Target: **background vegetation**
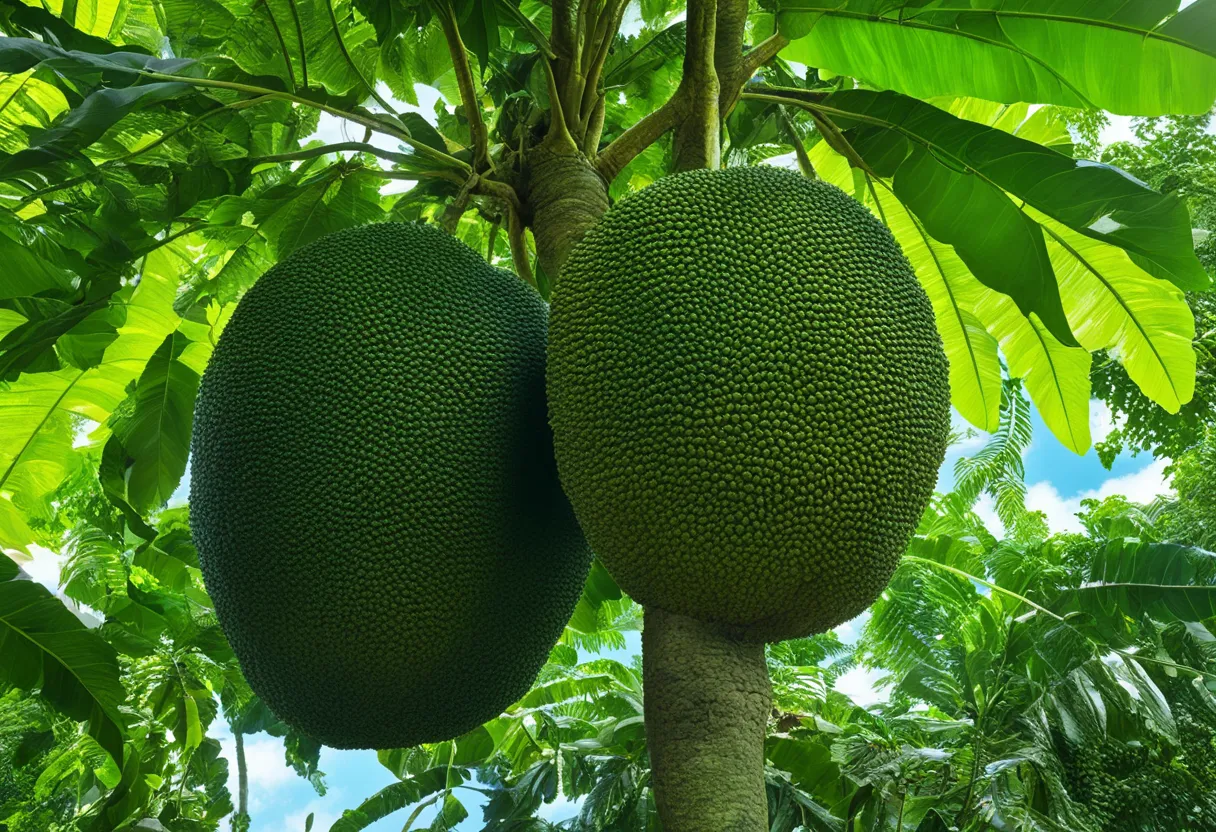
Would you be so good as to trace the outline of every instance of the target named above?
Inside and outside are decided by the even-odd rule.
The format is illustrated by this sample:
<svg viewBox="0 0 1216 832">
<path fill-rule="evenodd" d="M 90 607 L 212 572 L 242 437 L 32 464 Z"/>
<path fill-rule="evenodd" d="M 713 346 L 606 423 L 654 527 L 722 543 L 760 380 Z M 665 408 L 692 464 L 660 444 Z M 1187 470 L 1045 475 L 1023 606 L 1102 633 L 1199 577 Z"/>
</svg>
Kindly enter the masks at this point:
<svg viewBox="0 0 1216 832">
<path fill-rule="evenodd" d="M 766 753 L 773 830 L 1216 829 L 1216 555 L 1216 432 L 1213 428 L 1216 310 L 1204 289 L 1216 261 L 1216 149 L 1206 113 L 1216 95 L 1216 3 L 1199 1 L 1182 16 L 1156 0 L 1083 19 L 1080 3 L 1058 2 L 1013 21 L 996 4 L 977 3 L 971 14 L 854 0 L 825 10 L 805 3 L 762 2 L 735 19 L 735 89 L 721 101 L 725 164 L 760 164 L 778 156 L 851 192 L 892 227 L 931 296 L 950 358 L 955 408 L 992 439 L 958 466 L 952 493 L 938 495 L 856 645 L 830 633 L 769 648 L 775 703 Z M 682 3 L 482 1 L 455 4 L 310 0 L 131 0 L 121 3 L 0 0 L 0 146 L 0 540 L 10 558 L 0 559 L 0 819 L 11 832 L 248 828 L 245 780 L 233 795 L 215 732 L 225 723 L 237 741 L 260 731 L 282 738 L 286 761 L 322 791 L 318 745 L 276 721 L 250 692 L 210 610 L 182 508 L 164 508 L 186 471 L 191 410 L 200 374 L 236 300 L 268 265 L 328 231 L 384 219 L 437 222 L 546 293 L 575 228 L 552 216 L 542 173 L 602 204 L 665 175 L 677 155 L 693 76 Z M 537 809 L 560 794 L 583 801 L 568 830 L 655 830 L 637 667 L 589 653 L 622 645 L 641 613 L 597 566 L 571 623 L 531 692 L 507 713 L 455 742 L 379 753 L 398 781 L 347 813 L 334 832 L 353 831 L 393 812 L 405 828 L 450 828 L 481 806 L 486 830 L 545 830 Z M 1085 506 L 1085 534 L 1049 536 L 1042 517 L 1025 511 L 1021 456 L 1030 441 L 1030 400 L 1067 448 L 1087 449 L 1090 395 L 1108 403 L 1120 425 L 1097 449 L 1107 462 L 1125 448 L 1169 458 L 1176 498 L 1141 507 L 1116 498 Z M 885 672 L 892 696 L 882 706 L 858 707 L 832 688 L 839 675 L 857 664 Z M 19 571 L 34 543 L 65 554 L 58 596 Z M 1135 143 L 1097 146 L 1104 111 L 1137 115 Z M 1102 169 L 1077 186 L 1070 156 L 1116 164 L 1167 198 Z M 996 538 L 973 511 L 982 493 L 993 496 L 1005 533 Z M 561 123 L 575 149 L 547 158 Z M 1064 159 L 1059 189 L 1040 185 Z M 1130 64 L 1150 82 L 1126 83 Z M 1095 212 L 1074 211 L 1081 191 Z"/>
</svg>

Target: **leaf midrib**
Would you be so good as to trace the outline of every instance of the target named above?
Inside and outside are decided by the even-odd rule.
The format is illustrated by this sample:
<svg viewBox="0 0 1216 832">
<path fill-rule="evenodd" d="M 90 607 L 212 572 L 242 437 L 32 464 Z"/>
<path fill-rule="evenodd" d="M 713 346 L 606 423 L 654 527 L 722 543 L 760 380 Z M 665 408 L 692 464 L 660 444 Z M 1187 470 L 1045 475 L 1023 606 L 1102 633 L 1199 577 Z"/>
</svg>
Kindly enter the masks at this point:
<svg viewBox="0 0 1216 832">
<path fill-rule="evenodd" d="M 51 657 L 75 678 L 89 697 L 102 711 L 108 719 L 117 724 L 116 720 L 107 707 L 93 692 L 90 687 L 76 671 L 74 666 L 70 664 L 56 652 L 45 646 L 24 629 L 19 627 L 11 621 L 11 617 L 47 600 L 40 598 L 13 610 L 0 614 L 0 621 L 11 631 L 21 636 L 31 643 L 43 653 Z M 86 662 L 79 666 L 88 668 L 105 665 L 102 661 Z M 58 631 L 52 634 L 65 634 L 71 631 Z"/>
<path fill-rule="evenodd" d="M 1154 39 L 1193 51 L 1216 59 L 1216 53 L 1185 40 L 1161 33 L 1159 24 L 1150 30 L 1110 21 L 1070 15 L 1055 15 L 1038 12 L 1014 11 L 995 9 L 977 9 L 970 7 L 935 6 L 925 13 L 940 12 L 976 15 L 988 15 L 998 20 L 1002 18 L 1019 18 L 1104 28 L 1148 39 Z M 789 6 L 780 10 L 784 12 L 816 13 L 826 17 L 834 17 L 895 25 L 970 38 L 1015 51 L 1033 58 L 1016 45 L 999 43 L 974 34 L 910 18 L 896 18 L 845 10 L 834 7 L 810 6 Z M 1175 14 L 1161 23 L 1174 19 Z"/>
</svg>

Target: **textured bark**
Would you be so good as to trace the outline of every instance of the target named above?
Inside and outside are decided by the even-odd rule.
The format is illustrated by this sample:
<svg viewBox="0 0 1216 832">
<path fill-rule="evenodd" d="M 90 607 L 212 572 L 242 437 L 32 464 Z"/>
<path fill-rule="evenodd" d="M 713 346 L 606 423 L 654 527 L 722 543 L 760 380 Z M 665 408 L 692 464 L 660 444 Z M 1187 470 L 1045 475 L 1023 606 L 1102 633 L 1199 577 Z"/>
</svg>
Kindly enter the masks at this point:
<svg viewBox="0 0 1216 832">
<path fill-rule="evenodd" d="M 763 644 L 738 641 L 711 625 L 648 606 L 643 631 L 643 657 L 645 688 L 645 720 L 656 802 L 665 832 L 765 832 L 768 828 L 768 810 L 764 778 L 764 744 L 771 697 Z"/>
<path fill-rule="evenodd" d="M 746 80 L 740 77 L 743 70 L 743 44 L 748 12 L 748 0 L 717 0 L 714 54 L 714 66 L 719 82 L 719 116 L 724 120 L 737 99 L 737 88 Z"/>
<path fill-rule="evenodd" d="M 248 778 L 243 739 L 243 734 L 238 730 L 233 731 L 238 773 L 238 801 L 237 810 L 232 822 L 233 830 L 245 830 L 249 828 L 248 803 Z"/>
<path fill-rule="evenodd" d="M 527 190 L 524 200 L 529 210 L 528 223 L 533 232 L 540 264 L 550 283 L 556 281 L 561 268 L 573 247 L 585 233 L 608 209 L 607 185 L 583 153 L 575 148 L 543 143 L 528 153 Z"/>
<path fill-rule="evenodd" d="M 682 120 L 676 125 L 673 141 L 673 169 L 677 171 L 720 168 L 720 121 L 718 103 L 720 88 L 718 76 L 714 66 L 714 53 L 716 42 L 716 0 L 688 0 L 686 16 L 686 44 L 681 83 L 676 95 L 685 105 L 681 114 Z"/>
</svg>

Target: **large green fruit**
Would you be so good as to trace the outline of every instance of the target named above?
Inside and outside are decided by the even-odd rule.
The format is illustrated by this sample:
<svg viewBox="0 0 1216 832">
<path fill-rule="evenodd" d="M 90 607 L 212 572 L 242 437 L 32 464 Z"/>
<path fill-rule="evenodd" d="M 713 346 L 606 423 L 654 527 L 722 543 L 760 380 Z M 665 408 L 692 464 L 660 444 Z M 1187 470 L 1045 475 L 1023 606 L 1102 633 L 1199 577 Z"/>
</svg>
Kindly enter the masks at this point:
<svg viewBox="0 0 1216 832">
<path fill-rule="evenodd" d="M 887 583 L 930 497 L 945 450 L 949 421 L 947 363 L 927 297 L 890 233 L 859 204 L 834 187 L 772 167 L 746 167 L 672 175 L 619 203 L 575 247 L 554 293 L 549 344 L 548 390 L 559 472 L 593 549 L 624 589 L 642 604 L 728 626 L 745 638 L 771 641 L 826 630 L 863 611 Z"/>
<path fill-rule="evenodd" d="M 191 523 L 208 591 L 250 684 L 280 718 L 333 747 L 398 747 L 451 738 L 498 714 L 528 689 L 576 604 L 591 557 L 557 479 L 543 397 L 547 306 L 531 288 L 432 226 L 379 224 L 338 232 L 301 249 L 268 271 L 243 298 L 221 337 L 201 382 L 192 445 Z"/>
</svg>

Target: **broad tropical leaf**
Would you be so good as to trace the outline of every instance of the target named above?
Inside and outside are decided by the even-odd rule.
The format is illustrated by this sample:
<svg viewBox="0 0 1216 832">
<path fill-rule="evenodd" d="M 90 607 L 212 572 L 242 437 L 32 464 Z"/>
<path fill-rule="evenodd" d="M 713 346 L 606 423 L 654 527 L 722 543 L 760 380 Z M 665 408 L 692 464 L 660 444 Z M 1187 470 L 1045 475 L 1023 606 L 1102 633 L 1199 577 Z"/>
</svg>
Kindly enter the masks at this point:
<svg viewBox="0 0 1216 832">
<path fill-rule="evenodd" d="M 1216 2 L 1200 0 L 1178 13 L 1178 0 L 1096 4 L 1082 0 L 971 0 L 967 2 L 926 3 L 921 0 L 847 0 L 827 3 L 814 0 L 783 0 L 778 7 L 778 27 L 796 40 L 782 53 L 788 58 L 829 72 L 861 78 L 875 86 L 923 98 L 966 95 L 1003 103 L 1029 102 L 1091 108 L 1132 115 L 1206 112 L 1216 99 Z"/>
<path fill-rule="evenodd" d="M 22 577 L 16 563 L 0 556 L 0 653 L 5 657 L 0 666 L 0 675 L 6 683 L 24 689 L 37 689 L 57 709 L 74 720 L 90 722 L 90 734 L 115 761 L 122 762 L 122 717 L 118 709 L 125 699 L 115 651 L 95 633 L 89 630 L 42 585 Z"/>
</svg>

